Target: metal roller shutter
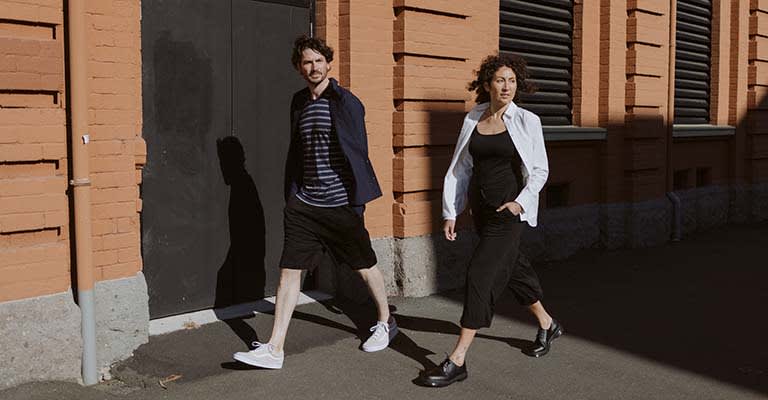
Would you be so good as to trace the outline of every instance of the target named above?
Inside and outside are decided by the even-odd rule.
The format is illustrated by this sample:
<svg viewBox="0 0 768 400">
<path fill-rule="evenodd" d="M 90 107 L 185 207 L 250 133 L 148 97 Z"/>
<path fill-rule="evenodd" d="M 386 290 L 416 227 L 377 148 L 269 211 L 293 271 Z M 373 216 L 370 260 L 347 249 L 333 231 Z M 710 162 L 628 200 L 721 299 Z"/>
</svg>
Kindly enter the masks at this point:
<svg viewBox="0 0 768 400">
<path fill-rule="evenodd" d="M 711 0 L 677 0 L 676 32 L 674 124 L 709 124 L 710 68 L 711 46 L 711 30 L 712 4 Z"/>
<path fill-rule="evenodd" d="M 520 99 L 523 106 L 541 117 L 543 125 L 572 125 L 572 52 L 573 0 L 540 0 L 535 2 L 516 0 L 500 0 L 500 52 L 522 55 L 528 62 L 531 79 L 538 89 L 537 93 L 530 95 L 521 95 Z"/>
</svg>

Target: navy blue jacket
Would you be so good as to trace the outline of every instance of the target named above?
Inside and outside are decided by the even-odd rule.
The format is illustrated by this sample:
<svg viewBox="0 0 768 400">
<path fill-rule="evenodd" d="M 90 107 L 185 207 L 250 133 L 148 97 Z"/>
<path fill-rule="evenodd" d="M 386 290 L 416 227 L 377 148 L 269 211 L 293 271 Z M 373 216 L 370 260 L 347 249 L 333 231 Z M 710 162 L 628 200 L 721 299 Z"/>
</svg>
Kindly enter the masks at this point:
<svg viewBox="0 0 768 400">
<path fill-rule="evenodd" d="M 339 140 L 340 146 L 350 166 L 353 178 L 353 184 L 348 195 L 350 204 L 361 214 L 365 204 L 381 196 L 383 196 L 368 155 L 367 135 L 364 121 L 365 111 L 364 107 L 360 100 L 348 90 L 340 86 L 335 79 L 331 78 L 327 89 L 332 123 Z M 288 201 L 301 187 L 303 176 L 303 152 L 302 143 L 299 127 L 299 117 L 306 104 L 311 98 L 309 88 L 305 88 L 294 94 L 291 104 L 291 140 L 285 170 L 285 200 Z"/>
</svg>

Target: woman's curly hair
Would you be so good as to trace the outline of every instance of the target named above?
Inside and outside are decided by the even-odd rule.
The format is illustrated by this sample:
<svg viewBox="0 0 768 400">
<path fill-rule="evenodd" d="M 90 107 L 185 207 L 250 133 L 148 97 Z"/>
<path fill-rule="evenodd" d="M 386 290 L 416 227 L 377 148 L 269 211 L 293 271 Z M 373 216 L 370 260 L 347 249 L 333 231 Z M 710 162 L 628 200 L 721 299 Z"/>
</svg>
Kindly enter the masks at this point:
<svg viewBox="0 0 768 400">
<path fill-rule="evenodd" d="M 470 82 L 468 86 L 468 91 L 474 91 L 477 95 L 475 100 L 477 104 L 488 102 L 490 101 L 490 93 L 485 89 L 484 84 L 492 81 L 494 75 L 498 69 L 505 66 L 511 68 L 515 73 L 517 85 L 517 89 L 514 96 L 513 101 L 517 101 L 520 93 L 533 93 L 536 89 L 534 85 L 528 81 L 529 75 L 526 62 L 523 57 L 516 55 L 501 54 L 499 55 L 488 55 L 482 62 L 478 71 L 475 71 L 476 75 L 476 79 Z"/>
<path fill-rule="evenodd" d="M 307 36 L 308 35 L 301 35 L 294 41 L 294 45 L 292 53 L 291 61 L 294 67 L 298 66 L 302 59 L 302 54 L 305 49 L 310 49 L 324 56 L 327 62 L 329 63 L 333 60 L 334 52 L 332 48 L 328 46 L 324 40 Z"/>
</svg>

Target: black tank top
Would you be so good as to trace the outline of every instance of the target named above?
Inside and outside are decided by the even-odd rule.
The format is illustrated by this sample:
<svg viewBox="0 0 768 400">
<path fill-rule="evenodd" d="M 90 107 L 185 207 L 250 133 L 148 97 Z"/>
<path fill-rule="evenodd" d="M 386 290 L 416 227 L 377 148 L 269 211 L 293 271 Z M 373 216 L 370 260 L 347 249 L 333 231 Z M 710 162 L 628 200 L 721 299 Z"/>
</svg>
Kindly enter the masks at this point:
<svg viewBox="0 0 768 400">
<path fill-rule="evenodd" d="M 514 200 L 522 189 L 521 159 L 507 130 L 500 133 L 491 135 L 483 135 L 475 128 L 470 139 L 469 152 L 473 158 L 473 171 L 470 196 L 474 197 L 473 203 L 497 208 L 503 203 Z"/>
</svg>

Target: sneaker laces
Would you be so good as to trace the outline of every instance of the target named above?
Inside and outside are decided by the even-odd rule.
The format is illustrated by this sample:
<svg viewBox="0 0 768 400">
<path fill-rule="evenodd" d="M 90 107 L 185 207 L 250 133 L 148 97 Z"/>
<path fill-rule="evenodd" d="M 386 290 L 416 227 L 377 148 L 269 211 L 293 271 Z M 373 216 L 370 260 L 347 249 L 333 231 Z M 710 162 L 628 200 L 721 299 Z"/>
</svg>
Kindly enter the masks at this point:
<svg viewBox="0 0 768 400">
<path fill-rule="evenodd" d="M 370 328 L 370 331 L 374 333 L 373 334 L 372 337 L 377 340 L 381 337 L 381 335 L 385 334 L 389 332 L 389 328 L 387 323 L 379 321 L 376 325 Z M 378 329 L 381 327 L 383 329 Z"/>
<path fill-rule="evenodd" d="M 270 355 L 274 356 L 278 356 L 281 354 L 276 351 L 275 346 L 269 343 L 262 343 L 257 341 L 253 341 L 251 344 L 252 346 L 252 350 L 250 351 L 255 351 L 260 348 L 265 347 Z"/>
</svg>

